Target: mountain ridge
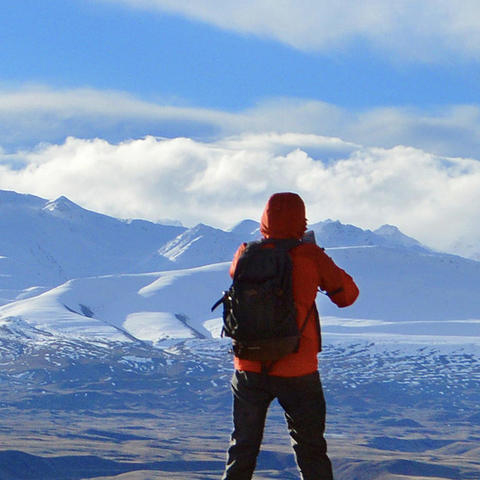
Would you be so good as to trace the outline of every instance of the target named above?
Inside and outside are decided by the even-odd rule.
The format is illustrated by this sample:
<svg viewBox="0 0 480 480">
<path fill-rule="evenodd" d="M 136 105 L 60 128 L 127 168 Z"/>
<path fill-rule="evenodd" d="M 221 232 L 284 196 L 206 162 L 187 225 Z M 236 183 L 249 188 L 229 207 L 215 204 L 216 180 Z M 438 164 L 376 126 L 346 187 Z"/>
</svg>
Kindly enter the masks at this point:
<svg viewBox="0 0 480 480">
<path fill-rule="evenodd" d="M 239 243 L 259 238 L 259 222 L 244 220 L 227 232 L 201 223 L 191 228 L 159 225 L 141 220 L 124 221 L 86 210 L 64 197 L 49 201 L 9 192 L 0 196 L 8 198 L 9 215 L 1 215 L 4 206 L 0 201 L 0 223 L 8 234 L 0 239 L 0 293 L 3 298 L 0 308 L 0 319 L 19 317 L 56 335 L 70 332 L 115 340 L 126 335 L 141 341 L 157 343 L 170 338 L 190 338 L 194 335 L 217 336 L 221 327 L 219 315 L 210 313 L 210 306 L 229 285 L 228 265 Z M 475 286 L 480 284 L 480 263 L 460 257 L 433 251 L 389 224 L 372 231 L 330 220 L 309 225 L 330 257 L 354 277 L 361 290 L 359 300 L 345 311 L 339 310 L 323 295 L 317 296 L 317 305 L 322 317 L 357 319 L 358 328 L 345 321 L 341 326 L 326 326 L 332 332 L 385 332 L 398 330 L 381 322 L 464 322 L 458 326 L 470 337 L 471 328 L 465 321 L 480 318 L 480 298 L 474 294 Z M 365 319 L 379 321 L 378 326 L 361 330 Z M 28 237 L 24 225 L 28 219 L 33 222 Z M 15 212 L 15 200 L 19 205 Z"/>
</svg>

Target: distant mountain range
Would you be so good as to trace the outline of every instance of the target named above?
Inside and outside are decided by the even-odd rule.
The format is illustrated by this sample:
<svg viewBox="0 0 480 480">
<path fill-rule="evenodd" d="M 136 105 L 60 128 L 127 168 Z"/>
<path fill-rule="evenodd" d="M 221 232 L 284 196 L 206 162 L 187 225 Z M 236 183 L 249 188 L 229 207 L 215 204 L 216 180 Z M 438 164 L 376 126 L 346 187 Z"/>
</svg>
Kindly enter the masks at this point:
<svg viewBox="0 0 480 480">
<path fill-rule="evenodd" d="M 4 290 L 22 290 L 34 287 L 53 287 L 71 279 L 105 274 L 138 273 L 194 267 L 230 260 L 239 244 L 259 237 L 259 223 L 252 220 L 245 220 L 228 232 L 201 224 L 190 228 L 158 224 L 141 220 L 121 220 L 84 209 L 63 196 L 51 202 L 35 196 L 0 190 L 0 289 L 4 289 L 2 304 L 14 298 L 13 293 L 7 294 Z M 328 220 L 310 226 L 317 236 L 318 243 L 323 247 L 375 246 L 412 249 L 421 252 L 429 252 L 419 242 L 404 235 L 396 227 L 385 225 L 374 232 Z"/>
<path fill-rule="evenodd" d="M 120 220 L 83 209 L 63 196 L 53 201 L 0 190 L 0 295 L 1 299 L 0 319 L 15 318 L 42 330 L 66 334 L 104 336 L 114 339 L 131 337 L 155 342 L 167 338 L 189 338 L 216 335 L 219 329 L 219 312 L 211 313 L 209 307 L 229 284 L 228 264 L 239 244 L 259 237 L 259 223 L 246 219 L 228 232 L 202 224 L 190 228 L 157 224 L 140 220 Z M 480 283 L 480 262 L 433 251 L 388 224 L 372 231 L 330 220 L 308 226 L 315 232 L 317 241 L 338 264 L 352 274 L 361 289 L 359 300 L 347 310 L 339 310 L 323 295 L 318 296 L 318 306 L 323 317 L 371 320 L 374 324 L 356 323 L 354 327 L 333 320 L 328 328 L 331 332 L 360 331 L 367 333 L 373 330 L 387 332 L 397 329 L 390 322 L 420 322 L 409 329 L 423 335 L 430 327 L 422 322 L 443 321 L 442 332 L 449 326 L 460 334 L 472 335 L 470 320 L 480 318 L 480 297 L 476 294 Z"/>
</svg>

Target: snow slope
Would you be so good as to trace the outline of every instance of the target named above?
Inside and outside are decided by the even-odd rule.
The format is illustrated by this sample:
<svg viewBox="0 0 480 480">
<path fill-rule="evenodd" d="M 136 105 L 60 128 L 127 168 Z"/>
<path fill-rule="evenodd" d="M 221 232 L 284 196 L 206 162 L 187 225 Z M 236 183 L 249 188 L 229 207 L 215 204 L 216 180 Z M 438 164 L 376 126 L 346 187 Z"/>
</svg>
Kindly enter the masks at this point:
<svg viewBox="0 0 480 480">
<path fill-rule="evenodd" d="M 153 273 L 110 275 L 70 280 L 63 285 L 38 296 L 11 303 L 0 307 L 0 319 L 17 318 L 39 329 L 63 336 L 102 338 L 119 340 L 120 336 L 156 343 L 162 340 L 177 338 L 205 338 L 218 337 L 221 329 L 221 308 L 212 314 L 210 307 L 230 283 L 228 272 L 229 263 L 225 262 L 206 266 Z M 457 300 L 461 297 L 463 285 L 456 289 L 451 289 L 447 299 L 439 286 L 421 291 L 411 284 L 398 294 L 395 282 L 401 285 L 404 273 L 410 275 L 408 268 L 390 283 L 367 273 L 361 274 L 362 262 L 375 265 L 380 271 L 390 267 L 381 263 L 386 252 L 379 252 L 379 256 L 362 256 L 363 251 L 378 253 L 376 249 L 346 248 L 340 250 L 344 258 L 348 254 L 349 264 L 359 269 L 358 281 L 362 289 L 359 305 L 342 310 L 331 304 L 327 297 L 320 294 L 317 302 L 321 316 L 324 334 L 365 339 L 399 336 L 422 337 L 459 337 L 462 343 L 475 341 L 480 338 L 480 307 L 475 299 L 467 305 Z M 478 283 L 480 276 L 479 266 L 474 261 L 470 280 Z M 453 270 L 450 263 L 437 266 L 441 275 Z M 431 258 L 427 255 L 421 268 L 430 268 Z M 405 262 L 405 255 L 398 257 L 392 256 L 389 261 Z M 409 301 L 405 303 L 403 295 L 406 289 L 411 289 Z M 382 288 L 391 291 L 379 296 L 375 293 Z M 462 271 L 463 265 L 454 263 L 454 271 Z M 426 282 L 416 273 L 417 282 Z M 422 258 L 414 257 L 416 264 L 421 263 Z M 425 290 L 429 295 L 425 302 Z M 434 314 L 436 306 L 441 310 Z M 439 272 L 428 271 L 428 275 Z"/>
<path fill-rule="evenodd" d="M 454 320 L 480 318 L 480 298 L 476 293 L 480 284 L 480 263 L 460 257 L 446 254 L 430 253 L 408 249 L 379 246 L 326 248 L 327 254 L 352 275 L 358 284 L 361 292 L 357 302 L 346 310 L 346 315 L 356 318 L 363 318 L 393 321 L 438 320 Z M 325 315 L 339 316 L 336 308 L 325 296 L 319 296 L 319 309 Z"/>
<path fill-rule="evenodd" d="M 216 295 L 220 296 L 227 274 L 228 264 L 223 263 L 197 268 L 145 274 L 129 274 L 102 276 L 71 280 L 62 285 L 35 297 L 11 303 L 0 307 L 0 322 L 4 322 L 19 319 L 40 330 L 67 337 L 78 338 L 101 338 L 114 341 L 137 339 L 156 343 L 161 339 L 178 338 L 203 338 L 212 336 L 211 330 L 218 336 L 218 321 L 211 325 L 208 321 L 215 317 L 210 311 Z"/>
</svg>

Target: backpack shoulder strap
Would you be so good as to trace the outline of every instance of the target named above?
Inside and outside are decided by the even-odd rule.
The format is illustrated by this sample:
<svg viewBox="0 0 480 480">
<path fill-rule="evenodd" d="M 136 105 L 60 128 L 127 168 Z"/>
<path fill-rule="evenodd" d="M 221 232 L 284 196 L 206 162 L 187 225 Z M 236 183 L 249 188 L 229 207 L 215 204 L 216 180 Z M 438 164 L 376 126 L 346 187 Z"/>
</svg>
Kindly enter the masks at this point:
<svg viewBox="0 0 480 480">
<path fill-rule="evenodd" d="M 310 318 L 312 313 L 313 313 L 316 306 L 315 300 L 314 300 L 311 307 L 310 307 L 301 327 L 299 331 L 299 332 L 301 336 L 305 329 L 309 319 Z"/>
</svg>

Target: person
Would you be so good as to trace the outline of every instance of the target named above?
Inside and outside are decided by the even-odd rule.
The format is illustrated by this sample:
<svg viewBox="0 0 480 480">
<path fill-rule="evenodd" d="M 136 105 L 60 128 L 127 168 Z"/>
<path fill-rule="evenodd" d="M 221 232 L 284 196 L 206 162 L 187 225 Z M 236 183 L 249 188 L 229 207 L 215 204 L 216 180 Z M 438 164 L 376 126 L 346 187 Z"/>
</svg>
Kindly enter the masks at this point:
<svg viewBox="0 0 480 480">
<path fill-rule="evenodd" d="M 234 357 L 234 372 L 231 384 L 233 396 L 233 427 L 223 480 L 248 480 L 252 478 L 261 444 L 267 412 L 271 402 L 276 398 L 283 409 L 298 467 L 303 480 L 333 480 L 332 466 L 327 453 L 327 445 L 324 437 L 326 410 L 324 395 L 318 369 L 317 353 L 321 350 L 320 326 L 315 308 L 302 333 L 298 350 L 277 360 L 266 373 L 259 362 Z M 339 307 L 346 307 L 354 303 L 360 292 L 351 276 L 337 266 L 325 252 L 313 242 L 304 241 L 290 251 L 293 266 L 292 279 L 294 300 L 297 312 L 296 322 L 299 326 L 311 311 L 319 287 Z M 289 192 L 273 194 L 267 202 L 261 220 L 260 232 L 265 239 L 303 238 L 307 223 L 304 203 L 299 195 Z M 238 248 L 231 265 L 229 274 L 233 277 L 238 260 L 246 247 L 245 243 Z"/>
</svg>

